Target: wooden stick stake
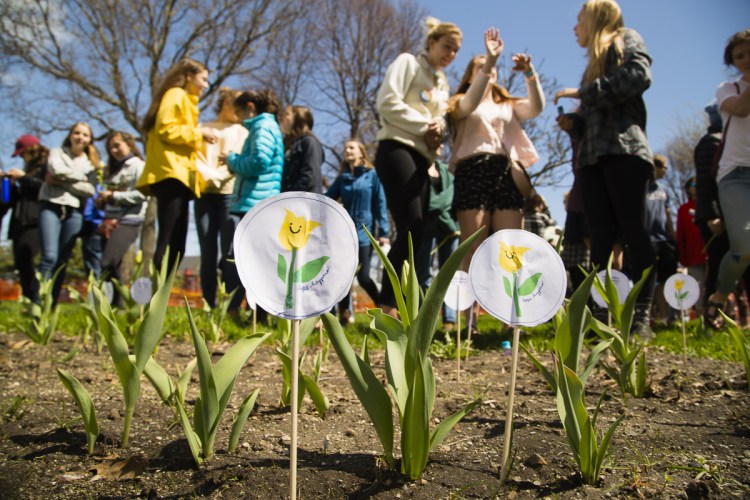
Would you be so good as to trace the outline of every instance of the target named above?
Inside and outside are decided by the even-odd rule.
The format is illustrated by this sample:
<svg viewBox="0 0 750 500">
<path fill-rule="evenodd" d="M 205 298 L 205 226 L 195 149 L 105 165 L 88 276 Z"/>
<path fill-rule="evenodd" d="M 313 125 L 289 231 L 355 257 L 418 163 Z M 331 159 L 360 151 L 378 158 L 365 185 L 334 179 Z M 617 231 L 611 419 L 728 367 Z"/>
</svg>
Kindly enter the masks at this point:
<svg viewBox="0 0 750 500">
<path fill-rule="evenodd" d="M 252 327 L 253 335 L 255 335 L 257 331 L 257 306 L 258 308 L 257 303 L 255 307 L 253 310 L 253 322 Z"/>
<path fill-rule="evenodd" d="M 681 307 L 679 311 L 681 322 L 682 333 L 683 339 L 683 354 L 684 364 L 687 366 L 688 359 L 687 354 L 687 343 L 686 328 L 685 323 L 684 312 Z M 679 305 L 682 306 L 682 302 L 680 300 Z"/>
<path fill-rule="evenodd" d="M 510 469 L 511 442 L 513 426 L 513 415 L 514 395 L 517 371 L 518 351 L 518 347 L 520 339 L 520 329 L 514 326 L 513 333 L 512 355 L 511 364 L 511 379 L 508 397 L 508 408 L 506 416 L 503 455 L 502 459 L 500 480 L 501 484 L 506 480 Z"/>
<path fill-rule="evenodd" d="M 291 414 L 292 424 L 290 450 L 290 496 L 291 500 L 296 500 L 297 496 L 297 436 L 298 400 L 299 352 L 299 320 L 293 320 L 292 325 L 292 341 L 293 345 L 292 360 L 291 387 Z"/>
<path fill-rule="evenodd" d="M 471 342 L 472 330 L 473 330 L 472 325 L 473 324 L 470 320 L 468 330 L 468 336 L 466 350 L 466 362 L 468 365 L 469 359 L 471 346 Z M 473 302 L 471 306 L 469 311 L 473 311 L 474 306 Z M 472 313 L 470 312 L 470 316 L 471 318 Z"/>
<path fill-rule="evenodd" d="M 457 351 L 456 355 L 457 367 L 457 381 L 461 382 L 460 381 L 461 375 L 461 338 L 460 331 L 461 333 L 460 324 L 460 311 L 456 311 L 459 317 L 459 321 L 457 331 Z M 460 286 L 456 286 L 456 305 L 458 309 L 460 297 Z"/>
</svg>

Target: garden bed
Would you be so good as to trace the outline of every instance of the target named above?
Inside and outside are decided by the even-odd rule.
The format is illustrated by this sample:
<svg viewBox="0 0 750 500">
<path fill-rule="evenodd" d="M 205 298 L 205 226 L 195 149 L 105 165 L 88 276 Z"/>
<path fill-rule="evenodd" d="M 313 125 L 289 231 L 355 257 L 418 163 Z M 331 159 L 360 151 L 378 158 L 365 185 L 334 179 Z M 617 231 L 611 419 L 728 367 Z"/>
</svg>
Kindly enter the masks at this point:
<svg viewBox="0 0 750 500">
<path fill-rule="evenodd" d="M 652 347 L 649 352 L 651 382 L 648 398 L 621 398 L 617 388 L 602 371 L 596 371 L 587 382 L 587 401 L 591 406 L 604 389 L 610 392 L 603 405 L 598 426 L 600 431 L 622 413 L 626 415 L 614 438 L 611 459 L 606 462 L 599 487 L 582 485 L 557 413 L 555 399 L 537 371 L 521 353 L 516 394 L 514 446 L 515 461 L 508 483 L 499 485 L 498 474 L 504 429 L 509 357 L 496 350 L 481 350 L 464 363 L 460 384 L 456 380 L 454 359 L 435 359 L 439 388 L 434 417 L 442 419 L 469 400 L 480 396 L 484 402 L 466 417 L 432 455 L 422 479 L 412 483 L 383 465 L 381 444 L 332 351 L 324 366 L 319 385 L 332 404 L 326 418 L 321 420 L 307 399 L 301 409 L 298 483 L 301 498 L 501 498 L 654 496 L 692 498 L 747 498 L 750 494 L 750 397 L 740 363 L 694 358 L 683 364 L 682 357 Z M 290 414 L 278 407 L 282 368 L 271 346 L 262 346 L 241 372 L 216 442 L 217 455 L 196 468 L 180 425 L 175 423 L 174 412 L 162 403 L 144 377 L 127 450 L 117 448 L 123 424 L 122 394 L 108 354 L 84 350 L 64 365 L 92 394 L 102 431 L 93 456 L 86 455 L 85 435 L 73 400 L 60 383 L 54 371 L 76 340 L 58 335 L 48 347 L 33 346 L 20 334 L 0 334 L 0 495 L 5 498 L 187 498 L 207 496 L 229 498 L 281 498 L 288 495 Z M 259 403 L 246 425 L 237 453 L 226 453 L 230 422 L 243 397 L 260 387 Z M 190 342 L 165 336 L 155 357 L 172 375 L 194 356 Z M 382 349 L 371 350 L 372 365 L 382 367 Z M 194 380 L 186 398 L 191 408 L 198 388 Z M 229 345 L 218 345 L 217 353 L 225 352 Z"/>
</svg>

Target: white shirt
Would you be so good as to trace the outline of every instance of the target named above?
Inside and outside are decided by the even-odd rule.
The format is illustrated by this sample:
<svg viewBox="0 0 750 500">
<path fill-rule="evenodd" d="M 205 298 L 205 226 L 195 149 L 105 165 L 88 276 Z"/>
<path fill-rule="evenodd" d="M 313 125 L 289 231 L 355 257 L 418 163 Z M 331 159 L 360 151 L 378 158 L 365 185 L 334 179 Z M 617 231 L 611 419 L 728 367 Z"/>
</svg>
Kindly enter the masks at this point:
<svg viewBox="0 0 750 500">
<path fill-rule="evenodd" d="M 719 163 L 719 168 L 717 174 L 717 182 L 738 167 L 750 167 L 750 116 L 744 118 L 733 115 L 726 135 L 723 153 Z M 731 116 L 721 109 L 722 102 L 727 98 L 739 95 L 734 82 L 723 82 L 717 89 L 717 100 L 724 125 Z M 741 79 L 737 81 L 741 94 L 747 87 L 749 83 Z"/>
</svg>

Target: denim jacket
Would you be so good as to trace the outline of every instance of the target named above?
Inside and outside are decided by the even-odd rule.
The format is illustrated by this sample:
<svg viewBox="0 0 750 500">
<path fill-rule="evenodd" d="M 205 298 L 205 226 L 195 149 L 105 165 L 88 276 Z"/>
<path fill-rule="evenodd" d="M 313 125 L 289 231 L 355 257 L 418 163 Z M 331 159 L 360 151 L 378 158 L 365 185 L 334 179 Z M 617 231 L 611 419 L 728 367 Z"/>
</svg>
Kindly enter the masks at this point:
<svg viewBox="0 0 750 500">
<path fill-rule="evenodd" d="M 364 230 L 364 226 L 375 237 L 389 237 L 389 222 L 385 196 L 383 188 L 374 168 L 368 168 L 364 166 L 359 166 L 354 168 L 352 172 L 344 171 L 336 178 L 326 193 L 328 197 L 335 199 L 341 199 L 343 205 L 353 220 L 357 229 L 359 245 L 364 247 L 371 244 Z"/>
</svg>

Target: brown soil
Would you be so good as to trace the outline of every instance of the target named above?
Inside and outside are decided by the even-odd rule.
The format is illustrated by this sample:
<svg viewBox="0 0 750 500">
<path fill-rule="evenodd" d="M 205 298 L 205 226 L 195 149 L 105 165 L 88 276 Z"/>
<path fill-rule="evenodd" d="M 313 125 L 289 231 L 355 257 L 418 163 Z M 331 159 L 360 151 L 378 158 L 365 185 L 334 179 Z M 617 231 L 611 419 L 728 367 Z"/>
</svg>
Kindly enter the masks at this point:
<svg viewBox="0 0 750 500">
<path fill-rule="evenodd" d="M 507 484 L 499 484 L 498 473 L 504 431 L 509 358 L 498 351 L 483 351 L 473 357 L 457 383 L 454 360 L 435 360 L 439 396 L 434 416 L 441 419 L 472 397 L 481 396 L 485 402 L 459 424 L 432 456 L 421 481 L 411 482 L 383 465 L 378 439 L 333 353 L 325 366 L 320 385 L 332 404 L 325 421 L 320 419 L 307 399 L 299 415 L 299 498 L 462 498 L 613 497 L 644 496 L 691 498 L 750 497 L 750 398 L 740 364 L 693 358 L 686 366 L 678 356 L 652 350 L 649 354 L 652 394 L 645 399 L 620 398 L 615 386 L 601 372 L 593 374 L 586 387 L 590 406 L 604 389 L 609 390 L 600 418 L 600 429 L 624 412 L 625 418 L 612 443 L 613 455 L 606 465 L 598 488 L 581 484 L 556 409 L 556 402 L 540 375 L 521 354 L 516 395 L 514 447 L 515 464 Z M 280 365 L 271 347 L 264 346 L 242 371 L 217 439 L 216 456 L 199 468 L 195 467 L 180 425 L 175 425 L 172 410 L 162 404 L 144 377 L 128 450 L 117 448 L 123 423 L 122 396 L 108 355 L 82 352 L 64 366 L 91 391 L 102 430 L 94 456 L 85 455 L 85 439 L 76 408 L 56 376 L 49 359 L 60 358 L 74 345 L 71 339 L 56 339 L 49 349 L 26 344 L 20 335 L 1 335 L 0 346 L 0 498 L 180 498 L 203 497 L 242 498 L 282 498 L 288 496 L 289 466 L 287 437 L 290 432 L 290 414 L 277 406 L 281 382 Z M 241 399 L 260 386 L 259 404 L 247 424 L 237 453 L 226 453 L 229 425 Z M 172 374 L 192 358 L 192 346 L 183 340 L 164 339 L 156 357 Z M 26 401 L 14 411 L 9 406 L 17 395 Z M 119 479 L 111 479 L 124 464 L 130 473 Z M 382 352 L 372 352 L 372 364 L 382 365 Z M 187 400 L 192 403 L 198 383 L 194 380 Z"/>
</svg>

